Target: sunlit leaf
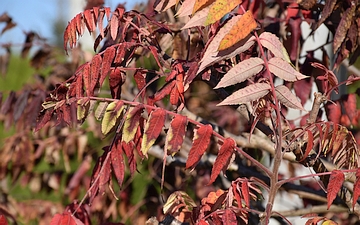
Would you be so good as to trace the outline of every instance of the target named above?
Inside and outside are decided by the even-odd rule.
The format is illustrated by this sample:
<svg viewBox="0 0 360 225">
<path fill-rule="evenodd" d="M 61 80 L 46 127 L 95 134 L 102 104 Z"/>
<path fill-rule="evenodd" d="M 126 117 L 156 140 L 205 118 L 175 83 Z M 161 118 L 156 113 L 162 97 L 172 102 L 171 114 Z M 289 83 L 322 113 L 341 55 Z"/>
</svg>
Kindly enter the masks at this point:
<svg viewBox="0 0 360 225">
<path fill-rule="evenodd" d="M 72 215 L 68 212 L 64 212 L 63 214 L 55 214 L 51 221 L 50 220 L 50 225 L 75 225 L 77 224 Z"/>
<path fill-rule="evenodd" d="M 213 129 L 212 129 L 211 125 L 201 125 L 195 132 L 193 140 L 193 144 L 189 152 L 189 155 L 186 164 L 186 169 L 188 169 L 194 167 L 199 161 L 206 150 L 209 144 Z"/>
<path fill-rule="evenodd" d="M 226 170 L 228 166 L 231 161 L 232 155 L 234 154 L 236 145 L 235 141 L 231 138 L 226 138 L 221 146 L 216 159 L 213 166 L 209 183 L 210 184 L 214 182 L 219 174 L 222 170 Z"/>
<path fill-rule="evenodd" d="M 205 22 L 210 10 L 210 6 L 209 6 L 205 8 L 195 13 L 195 14 L 182 28 L 182 30 L 185 29 L 197 26 L 203 26 Z"/>
<path fill-rule="evenodd" d="M 195 2 L 193 6 L 192 14 L 193 14 L 199 10 L 208 6 L 215 2 L 215 0 L 195 0 Z M 184 2 L 183 6 L 185 4 Z"/>
<path fill-rule="evenodd" d="M 124 109 L 124 103 L 121 101 L 113 101 L 115 102 L 111 102 L 107 107 L 101 124 L 101 130 L 104 135 L 107 135 L 116 124 L 117 119 L 118 119 L 121 114 L 123 109 Z"/>
<path fill-rule="evenodd" d="M 213 23 L 219 20 L 224 16 L 231 11 L 237 6 L 242 3 L 242 0 L 230 0 L 232 1 L 224 0 L 216 0 L 214 4 L 212 4 L 210 9 L 209 14 L 205 22 L 205 26 Z"/>
<path fill-rule="evenodd" d="M 180 115 L 177 114 L 173 119 L 170 124 L 170 127 L 167 133 L 165 145 L 168 151 L 171 155 L 173 155 L 178 151 L 179 151 L 181 147 L 184 140 L 185 136 L 187 121 L 187 117 Z"/>
<path fill-rule="evenodd" d="M 102 120 L 100 119 L 103 118 L 104 115 L 107 107 L 108 106 L 108 102 L 100 102 L 94 114 L 96 119 L 98 120 Z"/>
<path fill-rule="evenodd" d="M 266 83 L 254 83 L 256 84 L 251 84 L 233 93 L 228 97 L 224 100 L 218 104 L 218 106 L 225 105 L 235 105 L 245 103 L 256 100 L 266 95 L 270 90 L 270 85 Z"/>
<path fill-rule="evenodd" d="M 285 48 L 279 39 L 276 35 L 269 32 L 263 32 L 259 37 L 261 45 L 270 50 L 275 57 L 281 58 L 290 64 L 291 62 L 290 58 Z"/>
<path fill-rule="evenodd" d="M 214 89 L 218 88 L 225 87 L 235 84 L 240 83 L 258 73 L 263 69 L 263 65 L 264 61 L 260 58 L 256 57 L 252 57 L 252 58 L 247 59 L 239 63 L 229 70 L 220 81 Z"/>
<path fill-rule="evenodd" d="M 268 62 L 269 66 L 270 73 L 271 72 L 276 76 L 284 80 L 292 82 L 303 79 L 307 78 L 309 76 L 306 76 L 295 70 L 295 68 L 293 67 L 288 63 L 282 59 L 277 57 L 273 57 L 275 58 L 271 58 Z"/>
<path fill-rule="evenodd" d="M 345 177 L 343 172 L 339 170 L 333 170 L 330 176 L 329 183 L 327 187 L 327 201 L 328 201 L 327 205 L 327 209 L 329 209 L 333 201 L 336 197 L 340 190 L 344 181 Z"/>
<path fill-rule="evenodd" d="M 219 47 L 218 51 L 226 49 L 232 46 L 236 43 L 242 40 L 250 34 L 257 26 L 257 24 L 255 20 L 251 11 L 247 11 L 246 13 L 241 16 L 237 22 L 231 29 L 229 33 L 227 33 L 221 41 Z"/>
<path fill-rule="evenodd" d="M 140 118 L 144 108 L 143 105 L 139 104 L 139 105 L 129 109 L 129 113 L 128 113 L 125 121 L 124 124 L 122 139 L 124 141 L 127 143 L 128 143 L 134 139 L 135 135 L 140 124 Z"/>
<path fill-rule="evenodd" d="M 289 89 L 289 88 L 284 85 L 280 85 L 276 87 L 275 88 L 276 94 L 278 99 L 281 103 L 287 107 L 296 109 L 301 110 L 305 110 L 298 99 L 297 98 Z"/>
<path fill-rule="evenodd" d="M 347 10 L 342 14 L 340 22 L 336 30 L 336 32 L 333 41 L 333 49 L 334 55 L 336 52 L 339 48 L 344 40 L 353 20 L 354 20 L 354 14 L 356 7 L 356 5 L 355 4 L 351 4 L 351 7 L 347 8 Z"/>
<path fill-rule="evenodd" d="M 160 134 L 165 123 L 166 115 L 166 114 L 165 110 L 159 108 L 151 112 L 148 120 L 146 124 L 144 129 L 144 133 L 141 146 L 141 151 L 143 155 L 147 155 L 147 153 L 150 148 L 155 142 L 157 138 Z"/>
</svg>

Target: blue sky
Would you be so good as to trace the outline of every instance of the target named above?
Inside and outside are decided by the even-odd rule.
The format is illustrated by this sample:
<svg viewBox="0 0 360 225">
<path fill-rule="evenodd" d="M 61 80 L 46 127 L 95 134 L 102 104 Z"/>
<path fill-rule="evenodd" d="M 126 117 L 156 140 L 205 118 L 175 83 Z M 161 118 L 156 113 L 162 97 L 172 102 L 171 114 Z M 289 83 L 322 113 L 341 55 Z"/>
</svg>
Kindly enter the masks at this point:
<svg viewBox="0 0 360 225">
<path fill-rule="evenodd" d="M 0 15 L 6 12 L 13 20 L 18 25 L 0 36 L 0 45 L 6 43 L 13 43 L 14 45 L 18 45 L 24 42 L 25 38 L 24 32 L 32 30 L 39 34 L 41 36 L 48 39 L 50 42 L 53 41 L 53 24 L 57 17 L 60 16 L 65 17 L 66 22 L 73 17 L 72 13 L 78 13 L 81 11 L 74 12 L 69 6 L 69 0 L 1 0 L 0 7 Z M 118 3 L 123 3 L 127 2 L 126 5 L 127 9 L 131 9 L 136 2 L 144 2 L 144 0 L 133 0 L 129 1 L 123 0 L 105 0 L 105 6 L 109 6 L 113 9 Z M 0 25 L 0 31 L 6 25 L 2 22 Z M 81 0 L 73 0 L 75 1 L 82 2 Z"/>
</svg>

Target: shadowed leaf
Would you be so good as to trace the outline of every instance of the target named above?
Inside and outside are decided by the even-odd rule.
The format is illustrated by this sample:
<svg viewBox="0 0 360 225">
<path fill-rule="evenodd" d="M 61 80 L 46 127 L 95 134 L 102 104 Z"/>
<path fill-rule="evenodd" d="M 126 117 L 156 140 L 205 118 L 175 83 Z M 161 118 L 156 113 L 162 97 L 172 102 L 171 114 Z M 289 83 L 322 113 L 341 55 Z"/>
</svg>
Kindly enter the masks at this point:
<svg viewBox="0 0 360 225">
<path fill-rule="evenodd" d="M 222 220 L 223 224 L 233 225 L 237 225 L 238 224 L 235 213 L 232 210 L 227 208 L 227 210 L 226 208 L 222 217 Z"/>
<path fill-rule="evenodd" d="M 344 12 L 342 16 L 339 24 L 336 30 L 336 31 L 333 42 L 333 50 L 334 54 L 335 54 L 341 45 L 344 40 L 353 20 L 354 14 L 356 7 L 355 3 L 352 3 L 350 8 L 349 8 Z"/>
<path fill-rule="evenodd" d="M 111 151 L 110 152 L 111 164 L 116 178 L 119 186 L 121 187 L 124 179 L 125 171 L 125 166 L 124 162 L 122 146 L 119 140 L 113 147 Z"/>
<path fill-rule="evenodd" d="M 352 201 L 353 207 L 353 211 L 355 206 L 355 205 L 360 195 L 360 169 L 359 167 L 356 171 L 356 175 L 355 173 L 356 179 L 354 184 L 353 193 L 353 203 Z"/>
</svg>

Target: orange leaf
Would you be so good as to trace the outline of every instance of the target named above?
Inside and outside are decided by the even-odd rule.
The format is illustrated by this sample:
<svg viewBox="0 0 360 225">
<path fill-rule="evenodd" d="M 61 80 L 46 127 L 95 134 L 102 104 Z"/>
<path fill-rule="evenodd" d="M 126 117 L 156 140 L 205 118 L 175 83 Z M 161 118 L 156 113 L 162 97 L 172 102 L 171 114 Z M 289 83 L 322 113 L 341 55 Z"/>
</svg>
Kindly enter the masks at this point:
<svg viewBox="0 0 360 225">
<path fill-rule="evenodd" d="M 218 51 L 226 49 L 232 46 L 236 43 L 242 40 L 250 34 L 257 26 L 257 24 L 255 20 L 251 11 L 247 11 L 246 13 L 242 15 L 236 23 L 231 29 L 230 32 L 225 35 L 225 37 L 221 40 Z"/>
<path fill-rule="evenodd" d="M 345 177 L 342 171 L 338 170 L 333 170 L 330 176 L 329 183 L 327 187 L 327 199 L 328 203 L 327 205 L 327 209 L 329 209 L 334 199 L 336 198 L 337 194 L 340 190 L 344 181 Z"/>
<path fill-rule="evenodd" d="M 145 155 L 147 155 L 147 152 L 150 148 L 155 142 L 157 138 L 160 134 L 165 123 L 166 115 L 166 111 L 160 108 L 153 111 L 151 112 L 148 120 L 146 124 L 144 129 L 144 133 L 141 146 L 141 152 Z"/>
<path fill-rule="evenodd" d="M 187 117 L 180 115 L 177 114 L 173 119 L 170 124 L 170 127 L 167 133 L 165 146 L 169 153 L 173 155 L 178 151 L 179 151 L 181 147 L 184 140 L 185 136 L 187 121 Z"/>
<path fill-rule="evenodd" d="M 356 179 L 354 184 L 353 193 L 353 209 L 354 211 L 354 207 L 360 195 L 360 168 L 358 168 L 356 172 Z"/>
<path fill-rule="evenodd" d="M 232 1 L 224 0 L 216 0 L 214 4 L 211 6 L 209 14 L 207 17 L 207 19 L 205 22 L 205 26 L 212 24 L 219 20 L 224 16 L 231 11 L 237 6 L 242 3 L 242 0 L 230 0 Z"/>
<path fill-rule="evenodd" d="M 193 144 L 189 152 L 189 155 L 186 164 L 186 169 L 193 167 L 197 164 L 206 150 L 210 142 L 210 138 L 212 134 L 213 129 L 212 129 L 211 125 L 203 125 L 198 129 L 196 131 L 193 140 Z"/>
<path fill-rule="evenodd" d="M 226 138 L 219 151 L 216 159 L 213 166 L 210 179 L 209 184 L 213 183 L 219 174 L 221 170 L 226 170 L 228 166 L 231 161 L 232 156 L 234 152 L 234 147 L 235 149 L 236 145 L 235 141 L 231 138 Z"/>
<path fill-rule="evenodd" d="M 206 7 L 215 2 L 215 0 L 196 0 L 195 3 L 194 7 L 193 8 L 192 14 L 194 15 L 194 13 Z"/>
</svg>

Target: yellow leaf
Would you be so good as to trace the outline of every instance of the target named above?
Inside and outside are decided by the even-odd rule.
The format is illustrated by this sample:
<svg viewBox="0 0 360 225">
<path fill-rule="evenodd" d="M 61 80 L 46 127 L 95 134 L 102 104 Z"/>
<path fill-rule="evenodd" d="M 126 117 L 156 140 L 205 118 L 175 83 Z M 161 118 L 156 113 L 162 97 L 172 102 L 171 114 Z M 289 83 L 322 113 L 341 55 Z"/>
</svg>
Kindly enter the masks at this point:
<svg viewBox="0 0 360 225">
<path fill-rule="evenodd" d="M 101 125 L 102 134 L 107 135 L 116 124 L 117 119 L 118 119 L 122 112 L 124 108 L 123 102 L 121 101 L 115 101 L 117 102 L 112 102 L 107 106 Z"/>
<path fill-rule="evenodd" d="M 251 11 L 248 11 L 244 14 L 243 14 L 237 22 L 232 28 L 229 33 L 228 32 L 222 40 L 221 41 L 218 50 L 223 50 L 228 48 L 232 46 L 246 37 L 257 27 L 257 24 L 255 20 Z"/>
<path fill-rule="evenodd" d="M 193 8 L 192 15 L 194 15 L 194 13 L 205 7 L 210 5 L 211 4 L 215 2 L 215 0 L 196 0 L 195 3 L 194 7 Z"/>
<path fill-rule="evenodd" d="M 216 2 L 211 6 L 209 14 L 205 23 L 205 26 L 212 24 L 219 20 L 228 13 L 234 9 L 234 8 L 242 3 L 242 0 L 230 0 L 232 1 L 224 0 L 216 0 Z"/>
</svg>

